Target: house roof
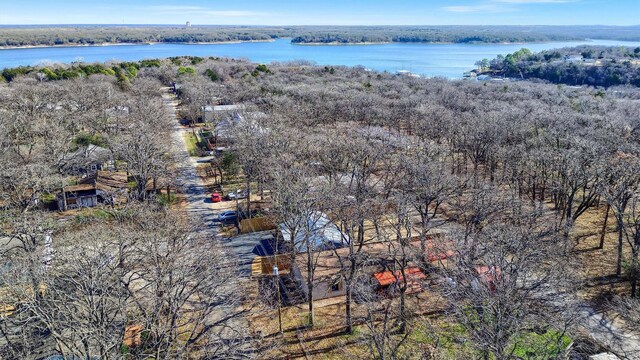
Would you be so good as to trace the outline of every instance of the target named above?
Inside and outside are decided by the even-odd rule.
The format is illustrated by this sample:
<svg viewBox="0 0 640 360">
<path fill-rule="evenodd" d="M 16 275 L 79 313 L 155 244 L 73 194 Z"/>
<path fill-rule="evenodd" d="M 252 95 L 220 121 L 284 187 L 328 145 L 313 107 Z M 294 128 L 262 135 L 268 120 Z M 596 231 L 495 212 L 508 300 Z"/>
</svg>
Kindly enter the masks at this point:
<svg viewBox="0 0 640 360">
<path fill-rule="evenodd" d="M 97 172 L 80 180 L 80 184 L 95 184 L 97 189 L 107 192 L 112 192 L 118 190 L 125 189 L 127 186 L 127 176 L 126 172 L 97 171 Z"/>
<path fill-rule="evenodd" d="M 441 236 L 430 236 L 428 235 L 425 240 L 425 251 L 427 259 L 432 262 L 448 259 L 449 258 L 455 256 L 454 247 L 453 242 L 446 240 Z M 412 237 L 411 241 L 411 245 L 421 249 L 420 237 Z"/>
<path fill-rule="evenodd" d="M 338 227 L 322 212 L 317 211 L 310 214 L 306 221 L 306 224 L 299 226 L 303 229 L 298 230 L 294 237 L 295 249 L 296 252 L 306 252 L 309 245 L 312 251 L 321 251 L 331 249 L 340 248 L 346 245 L 349 240 L 347 235 L 340 231 Z M 284 239 L 290 239 L 292 230 L 285 224 L 280 224 L 280 228 L 281 234 Z"/>
<path fill-rule="evenodd" d="M 82 157 L 87 158 L 93 160 L 104 160 L 110 158 L 112 154 L 110 150 L 93 144 L 90 144 L 85 147 L 78 149 L 74 154 L 73 152 L 74 157 Z"/>
<path fill-rule="evenodd" d="M 386 271 L 373 274 L 373 276 L 378 282 L 380 286 L 386 286 L 403 280 L 402 271 L 396 269 L 395 274 L 390 271 Z M 425 279 L 426 275 L 417 267 L 409 267 L 404 270 L 404 272 L 408 282 L 410 282 Z"/>
<path fill-rule="evenodd" d="M 334 277 L 341 271 L 340 258 L 346 259 L 349 254 L 349 248 L 347 247 L 337 249 L 333 250 L 318 251 L 313 254 L 313 260 L 316 267 L 314 275 L 318 280 Z M 360 256 L 367 258 L 380 258 L 388 254 L 388 244 L 381 242 L 369 242 L 364 244 Z M 296 265 L 301 271 L 302 277 L 306 279 L 306 271 L 307 255 L 301 253 L 296 256 Z"/>
<path fill-rule="evenodd" d="M 94 190 L 97 188 L 92 184 L 80 184 L 76 185 L 64 187 L 64 191 L 66 192 L 70 192 L 87 191 Z"/>
<path fill-rule="evenodd" d="M 93 163 L 105 163 L 113 158 L 111 151 L 105 148 L 91 144 L 88 145 L 80 147 L 76 151 L 65 154 L 62 160 L 65 165 L 70 168 L 76 166 L 81 167 L 85 167 Z"/>
<path fill-rule="evenodd" d="M 212 112 L 231 111 L 235 111 L 244 110 L 245 106 L 241 104 L 235 104 L 233 105 L 210 105 L 204 106 L 203 105 L 202 110 L 206 112 Z"/>
<path fill-rule="evenodd" d="M 157 178 L 155 184 L 155 190 L 161 190 L 166 188 L 166 187 L 171 185 L 167 178 Z M 145 187 L 146 191 L 150 191 L 154 190 L 154 183 L 153 179 L 149 179 L 147 182 Z"/>
</svg>

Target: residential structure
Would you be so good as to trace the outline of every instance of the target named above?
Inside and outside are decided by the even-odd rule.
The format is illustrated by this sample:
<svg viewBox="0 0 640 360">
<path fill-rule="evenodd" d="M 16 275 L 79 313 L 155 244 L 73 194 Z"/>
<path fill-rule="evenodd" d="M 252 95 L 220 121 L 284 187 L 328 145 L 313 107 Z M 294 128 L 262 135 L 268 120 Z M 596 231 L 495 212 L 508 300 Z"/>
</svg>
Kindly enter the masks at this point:
<svg viewBox="0 0 640 360">
<path fill-rule="evenodd" d="M 339 230 L 336 224 L 331 221 L 326 214 L 316 211 L 308 216 L 307 221 L 301 220 L 298 229 L 291 229 L 287 224 L 280 224 L 280 235 L 283 240 L 288 241 L 292 236 L 292 232 L 295 231 L 294 240 L 294 252 L 299 253 L 306 252 L 309 247 L 314 252 L 337 249 L 347 245 L 350 240 L 348 236 Z"/>
<path fill-rule="evenodd" d="M 83 208 L 94 207 L 101 203 L 113 204 L 116 200 L 116 196 L 125 195 L 127 184 L 127 175 L 123 172 L 97 171 L 81 179 L 77 185 L 63 187 L 63 191 L 57 194 L 57 204 L 60 211 Z"/>
<path fill-rule="evenodd" d="M 74 152 L 67 155 L 65 161 L 65 167 L 70 174 L 77 175 L 90 175 L 100 170 L 105 170 L 114 168 L 113 154 L 110 150 L 90 143 L 89 145 L 81 147 Z"/>
<path fill-rule="evenodd" d="M 240 112 L 245 110 L 245 106 L 241 104 L 237 104 L 235 105 L 208 105 L 202 107 L 202 118 L 205 123 L 213 123 L 237 116 Z"/>
<path fill-rule="evenodd" d="M 63 187 L 62 191 L 57 195 L 58 209 L 62 211 L 87 207 L 95 207 L 98 203 L 98 191 L 94 185 L 90 184 L 80 184 L 78 185 Z"/>
<path fill-rule="evenodd" d="M 566 55 L 564 58 L 564 62 L 569 63 L 576 63 L 583 62 L 584 59 L 582 55 L 576 54 L 572 54 L 574 55 Z"/>
</svg>

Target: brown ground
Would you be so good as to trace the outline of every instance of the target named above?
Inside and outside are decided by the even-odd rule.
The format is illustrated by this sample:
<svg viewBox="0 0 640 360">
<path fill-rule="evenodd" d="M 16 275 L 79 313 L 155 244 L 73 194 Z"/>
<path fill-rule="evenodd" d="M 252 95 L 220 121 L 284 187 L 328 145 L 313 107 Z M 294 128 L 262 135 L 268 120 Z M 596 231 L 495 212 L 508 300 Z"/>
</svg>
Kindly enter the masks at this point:
<svg viewBox="0 0 640 360">
<path fill-rule="evenodd" d="M 344 335 L 344 297 L 315 301 L 316 326 L 312 329 L 307 328 L 308 319 L 306 303 L 282 309 L 283 335 L 278 335 L 278 321 L 277 310 L 272 309 L 261 311 L 253 315 L 250 320 L 253 329 L 264 337 L 265 350 L 260 358 L 269 359 L 300 359 L 311 358 L 316 359 L 363 358 L 371 356 L 369 349 L 363 344 L 361 334 L 367 330 L 363 325 L 358 326 L 356 332 L 361 335 Z M 588 211 L 579 218 L 572 235 L 576 245 L 574 251 L 578 265 L 578 271 L 585 286 L 580 295 L 596 304 L 602 299 L 614 294 L 628 292 L 629 286 L 627 282 L 615 276 L 615 265 L 617 254 L 617 236 L 615 220 L 612 213 L 609 216 L 604 249 L 598 249 L 606 206 L 602 206 Z M 407 307 L 421 309 L 422 314 L 416 314 L 416 322 L 422 324 L 432 323 L 436 327 L 448 327 L 446 316 L 441 316 L 445 306 L 445 301 L 432 292 L 426 291 L 416 295 L 410 295 L 411 300 Z M 239 176 L 225 185 L 225 193 L 244 186 L 244 178 Z M 354 319 L 363 318 L 366 310 L 363 305 L 354 304 Z M 204 165 L 198 170 L 208 186 L 213 186 L 213 178 L 207 177 Z M 375 238 L 375 232 L 372 224 L 367 224 L 365 238 Z M 216 204 L 220 209 L 235 208 L 234 200 Z M 556 214 L 550 210 L 548 215 L 552 222 Z M 625 243 L 625 255 L 629 252 Z"/>
<path fill-rule="evenodd" d="M 578 220 L 574 234 L 577 244 L 575 252 L 581 267 L 585 288 L 581 293 L 585 298 L 595 301 L 602 297 L 608 297 L 614 294 L 623 294 L 629 291 L 629 283 L 623 279 L 615 276 L 616 267 L 618 238 L 615 219 L 612 211 L 609 216 L 605 238 L 604 249 L 598 249 L 605 214 L 606 206 L 601 206 L 600 208 L 592 209 L 583 214 Z M 625 257 L 630 255 L 630 251 L 625 241 L 624 250 Z"/>
<path fill-rule="evenodd" d="M 363 358 L 371 355 L 368 349 L 362 342 L 359 335 L 344 335 L 344 303 L 341 297 L 316 301 L 316 328 L 307 330 L 307 305 L 303 304 L 283 309 L 283 328 L 284 334 L 281 339 L 278 333 L 277 311 L 273 310 L 255 316 L 250 320 L 256 329 L 263 329 L 261 333 L 275 344 L 262 358 L 286 359 L 307 358 L 319 359 L 355 358 L 354 354 L 361 353 Z M 579 218 L 572 236 L 576 245 L 574 251 L 584 287 L 580 295 L 596 304 L 614 294 L 629 292 L 629 284 L 625 280 L 615 277 L 615 265 L 617 254 L 617 236 L 615 220 L 610 213 L 605 239 L 604 249 L 598 249 L 606 206 L 590 210 Z M 445 307 L 445 302 L 434 293 L 427 291 L 420 294 L 412 296 L 413 300 L 408 306 L 423 309 L 424 314 L 416 314 L 419 323 L 440 322 L 446 320 L 440 313 Z M 354 305 L 356 317 L 363 317 L 365 310 L 363 305 Z M 367 331 L 361 325 L 357 332 Z M 625 254 L 630 253 L 625 243 Z M 550 212 L 549 217 L 556 216 Z"/>
<path fill-rule="evenodd" d="M 308 312 L 306 303 L 288 307 L 282 309 L 283 335 L 278 335 L 278 315 L 275 309 L 262 312 L 253 316 L 250 321 L 255 329 L 262 329 L 261 333 L 267 341 L 272 342 L 271 346 L 267 346 L 268 350 L 262 354 L 261 358 L 268 359 L 323 359 L 366 358 L 370 351 L 362 341 L 362 336 L 367 330 L 362 321 L 366 313 L 365 305 L 354 304 L 352 309 L 356 323 L 356 335 L 348 335 L 344 333 L 345 309 L 344 296 L 320 300 L 315 302 L 315 313 L 316 325 L 312 330 L 305 326 L 308 322 Z M 438 319 L 445 308 L 445 301 L 434 293 L 429 291 L 425 291 L 419 294 L 407 296 L 407 308 L 420 309 L 420 314 L 414 314 L 414 321 L 421 324 L 429 318 Z M 398 299 L 393 299 L 393 306 L 398 307 Z"/>
</svg>

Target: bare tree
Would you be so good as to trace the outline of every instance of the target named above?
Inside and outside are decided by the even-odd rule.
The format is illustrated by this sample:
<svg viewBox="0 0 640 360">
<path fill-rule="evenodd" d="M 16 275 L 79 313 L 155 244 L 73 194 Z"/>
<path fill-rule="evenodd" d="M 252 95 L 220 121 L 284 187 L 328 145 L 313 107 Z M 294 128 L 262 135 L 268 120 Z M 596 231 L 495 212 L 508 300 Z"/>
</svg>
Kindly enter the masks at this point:
<svg viewBox="0 0 640 360">
<path fill-rule="evenodd" d="M 561 295 L 566 286 L 565 280 L 570 278 L 569 268 L 563 266 L 564 260 L 553 241 L 554 231 L 544 226 L 542 222 L 536 220 L 537 216 L 524 214 L 521 222 L 510 225 L 492 224 L 474 235 L 479 246 L 474 249 L 460 241 L 454 268 L 448 268 L 448 276 L 452 279 L 444 292 L 450 300 L 453 315 L 465 328 L 471 343 L 485 358 L 506 359 L 516 358 L 514 352 L 521 336 L 538 328 L 547 329 L 550 325 L 557 335 L 548 346 L 556 346 L 558 356 L 566 349 L 560 347 L 562 336 L 568 329 L 571 317 L 566 315 L 570 310 L 569 301 L 565 301 Z M 475 256 L 464 256 L 467 251 L 473 251 Z"/>
<path fill-rule="evenodd" d="M 640 272 L 640 265 L 638 262 L 638 255 L 640 251 L 640 200 L 637 194 L 635 194 L 627 200 L 628 204 L 625 204 L 625 209 L 628 208 L 622 216 L 620 216 L 621 220 L 619 232 L 623 234 L 631 250 L 631 259 L 628 270 L 631 286 L 630 295 L 633 299 L 638 297 L 638 279 Z"/>
<path fill-rule="evenodd" d="M 126 269 L 119 263 L 125 256 L 119 253 L 121 239 L 113 230 L 101 229 L 99 225 L 93 229 L 57 238 L 55 256 L 48 274 L 43 280 L 41 300 L 26 305 L 26 310 L 35 316 L 56 344 L 56 351 L 63 356 L 98 357 L 105 359 L 116 359 L 120 357 L 122 340 L 126 326 L 129 301 L 129 294 L 122 281 Z"/>
<path fill-rule="evenodd" d="M 396 172 L 403 174 L 399 187 L 409 193 L 410 204 L 420 216 L 420 225 L 419 232 L 421 251 L 419 257 L 423 271 L 428 269 L 430 263 L 426 257 L 427 250 L 426 240 L 429 233 L 434 227 L 440 225 L 442 221 L 435 221 L 441 205 L 462 188 L 461 182 L 455 175 L 450 175 L 446 169 L 446 165 L 441 157 L 441 149 L 427 145 L 405 157 L 401 157 Z"/>
<path fill-rule="evenodd" d="M 324 228 L 327 224 L 322 223 L 324 215 L 322 212 L 324 192 L 321 184 L 313 185 L 309 170 L 304 165 L 279 162 L 270 166 L 267 184 L 271 191 L 274 202 L 273 215 L 284 236 L 285 247 L 290 253 L 290 266 L 295 266 L 297 254 L 305 254 L 305 269 L 299 269 L 306 272 L 306 288 L 309 317 L 309 324 L 312 328 L 315 323 L 314 301 L 315 273 L 319 252 L 331 248 L 332 244 L 325 244 L 323 238 Z M 279 250 L 276 244 L 276 252 Z"/>
<path fill-rule="evenodd" d="M 134 198 L 141 200 L 147 199 L 147 189 L 148 183 L 163 173 L 171 159 L 168 149 L 170 149 L 170 138 L 168 134 L 171 122 L 165 107 L 159 97 L 148 97 L 141 95 L 136 97 L 129 105 L 129 115 L 122 121 L 127 121 L 122 132 L 112 137 L 110 146 L 114 149 L 118 158 L 126 162 L 127 168 L 136 183 Z"/>
<path fill-rule="evenodd" d="M 148 335 L 144 337 L 135 353 L 160 359 L 168 359 L 187 356 L 203 349 L 221 354 L 228 354 L 229 358 L 238 357 L 242 351 L 247 351 L 247 339 L 251 338 L 246 332 L 243 316 L 251 310 L 243 304 L 242 283 L 233 277 L 234 263 L 221 250 L 219 245 L 199 233 L 197 227 L 176 214 L 149 213 L 135 219 L 135 240 L 132 251 L 135 255 L 131 260 L 131 270 L 123 279 L 132 298 L 137 320 Z"/>
<path fill-rule="evenodd" d="M 640 184 L 640 178 L 638 174 L 640 165 L 635 157 L 629 155 L 619 154 L 617 159 L 615 159 L 602 169 L 603 175 L 603 180 L 601 184 L 601 189 L 602 195 L 608 206 L 607 213 L 610 207 L 612 209 L 616 219 L 618 238 L 616 270 L 616 275 L 620 276 L 622 272 L 623 250 L 625 228 L 625 212 L 628 202 L 632 199 Z"/>
</svg>

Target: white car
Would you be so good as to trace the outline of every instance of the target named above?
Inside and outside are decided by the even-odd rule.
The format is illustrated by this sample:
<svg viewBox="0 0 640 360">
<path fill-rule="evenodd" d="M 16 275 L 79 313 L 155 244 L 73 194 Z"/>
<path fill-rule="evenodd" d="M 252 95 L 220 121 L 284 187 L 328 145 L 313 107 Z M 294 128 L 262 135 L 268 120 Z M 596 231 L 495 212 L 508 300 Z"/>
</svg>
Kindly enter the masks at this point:
<svg viewBox="0 0 640 360">
<path fill-rule="evenodd" d="M 227 198 L 230 200 L 240 199 L 244 199 L 246 198 L 248 194 L 246 190 L 244 189 L 240 189 L 234 192 L 231 192 L 227 194 Z"/>
</svg>

